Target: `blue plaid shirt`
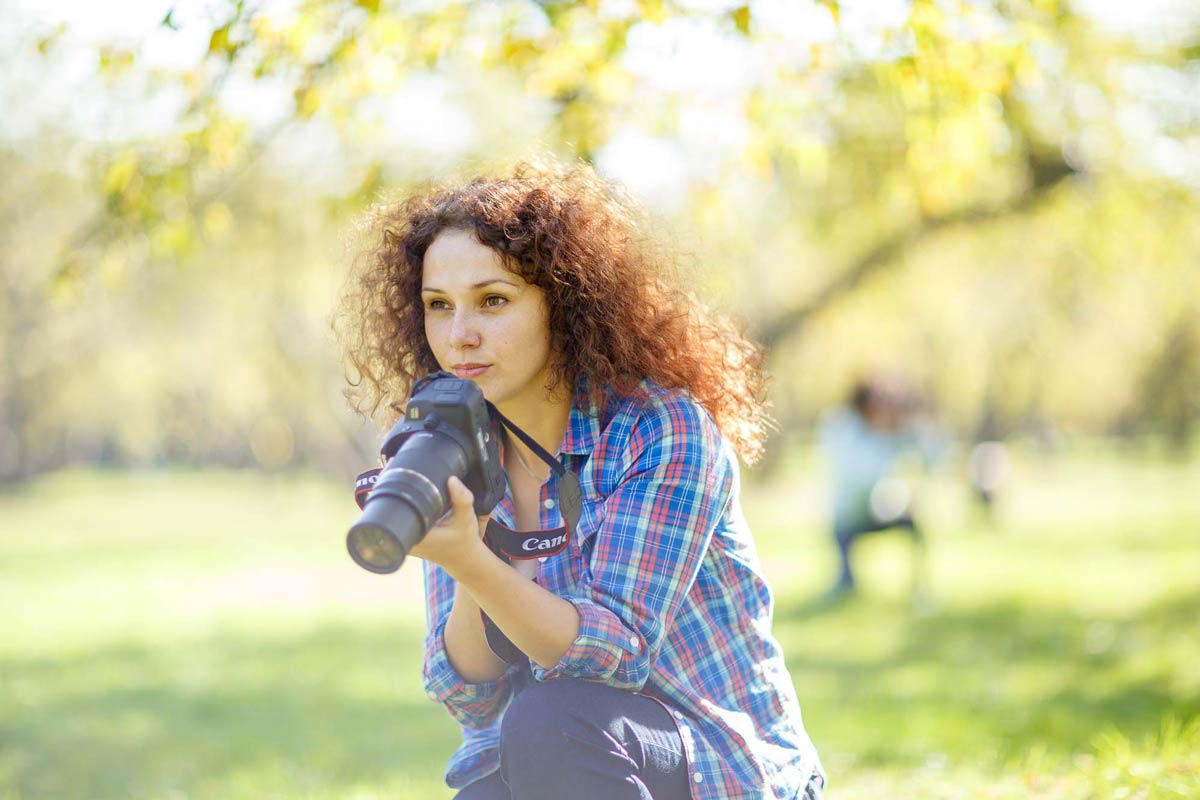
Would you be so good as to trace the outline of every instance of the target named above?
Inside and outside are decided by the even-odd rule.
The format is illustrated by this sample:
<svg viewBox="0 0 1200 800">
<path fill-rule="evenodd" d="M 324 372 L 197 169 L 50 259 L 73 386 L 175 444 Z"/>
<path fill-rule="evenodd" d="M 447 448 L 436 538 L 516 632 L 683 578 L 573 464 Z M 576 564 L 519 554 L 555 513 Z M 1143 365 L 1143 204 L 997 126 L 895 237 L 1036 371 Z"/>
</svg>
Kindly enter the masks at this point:
<svg viewBox="0 0 1200 800">
<path fill-rule="evenodd" d="M 644 384 L 647 398 L 616 400 L 603 414 L 593 407 L 573 407 L 561 450 L 564 465 L 580 477 L 583 495 L 582 517 L 565 550 L 538 563 L 537 583 L 573 604 L 580 615 L 579 636 L 552 670 L 530 663 L 535 680 L 565 677 L 587 679 L 658 699 L 675 714 L 688 757 L 694 800 L 794 799 L 804 797 L 811 777 L 821 771 L 817 754 L 802 725 L 800 708 L 778 643 L 771 634 L 772 597 L 738 499 L 739 481 L 736 457 L 705 410 L 686 395 Z M 496 681 L 466 684 L 447 659 L 443 635 L 455 592 L 454 581 L 438 566 L 425 563 L 427 622 L 423 676 L 427 696 L 443 704 L 462 727 L 463 744 L 449 761 L 445 779 L 452 788 L 464 787 L 498 769 L 499 721 L 512 694 L 513 667 Z M 553 475 L 541 491 L 541 528 L 563 525 L 556 502 L 558 478 Z M 512 499 L 509 493 L 492 514 L 499 522 L 515 528 Z"/>
</svg>

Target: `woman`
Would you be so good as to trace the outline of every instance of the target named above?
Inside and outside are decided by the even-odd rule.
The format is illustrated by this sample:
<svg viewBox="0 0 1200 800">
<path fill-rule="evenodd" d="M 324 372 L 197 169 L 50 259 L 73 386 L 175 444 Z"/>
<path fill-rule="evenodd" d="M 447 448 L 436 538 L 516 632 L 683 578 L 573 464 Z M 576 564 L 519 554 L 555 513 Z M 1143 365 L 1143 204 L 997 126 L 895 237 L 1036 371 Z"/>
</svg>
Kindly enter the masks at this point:
<svg viewBox="0 0 1200 800">
<path fill-rule="evenodd" d="M 593 798 L 711 799 L 819 797 L 824 780 L 778 646 L 770 634 L 771 596 L 739 505 L 736 451 L 751 460 L 759 454 L 765 421 L 760 353 L 736 331 L 665 280 L 666 261 L 639 233 L 632 208 L 588 168 L 525 167 L 506 177 L 421 193 L 370 217 L 374 243 L 346 299 L 347 345 L 360 410 L 400 409 L 414 380 L 439 368 L 476 382 L 487 399 L 540 447 L 503 435 L 507 494 L 488 519 L 475 519 L 470 490 L 451 479 L 452 510 L 411 552 L 425 560 L 428 631 L 423 672 L 425 688 L 463 727 L 463 744 L 449 762 L 445 779 L 462 800 Z M 520 531 L 566 528 L 562 549 L 542 558 L 509 558 L 487 533 L 492 526 Z M 583 492 L 579 514 L 562 514 L 558 495 L 568 480 Z"/>
</svg>

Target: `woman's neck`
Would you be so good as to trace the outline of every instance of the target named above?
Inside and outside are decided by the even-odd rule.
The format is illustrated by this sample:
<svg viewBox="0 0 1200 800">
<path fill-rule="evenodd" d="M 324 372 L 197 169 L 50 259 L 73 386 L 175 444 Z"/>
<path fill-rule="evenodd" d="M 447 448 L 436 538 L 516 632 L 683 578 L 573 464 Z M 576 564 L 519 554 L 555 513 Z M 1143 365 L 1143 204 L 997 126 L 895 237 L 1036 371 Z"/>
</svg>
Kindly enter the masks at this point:
<svg viewBox="0 0 1200 800">
<path fill-rule="evenodd" d="M 571 408 L 571 397 L 569 393 L 556 391 L 551 396 L 539 398 L 537 402 L 527 403 L 510 403 L 497 406 L 501 413 L 551 454 L 558 454 L 569 421 Z M 541 460 L 535 456 L 529 460 L 532 455 L 525 446 L 511 436 L 513 445 L 521 448 L 526 455 L 526 460 L 532 465 L 541 464 Z"/>
</svg>

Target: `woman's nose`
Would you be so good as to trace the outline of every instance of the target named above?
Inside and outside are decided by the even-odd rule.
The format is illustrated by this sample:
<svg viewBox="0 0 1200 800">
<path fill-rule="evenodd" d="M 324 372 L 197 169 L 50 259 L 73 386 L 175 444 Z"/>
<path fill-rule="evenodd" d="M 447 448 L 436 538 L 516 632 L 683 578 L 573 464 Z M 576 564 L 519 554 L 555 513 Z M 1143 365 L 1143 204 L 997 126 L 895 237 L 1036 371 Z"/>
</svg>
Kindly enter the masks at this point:
<svg viewBox="0 0 1200 800">
<path fill-rule="evenodd" d="M 455 347 L 474 347 L 479 345 L 479 333 L 473 317 L 469 312 L 459 312 L 454 315 L 450 331 L 451 345 Z"/>
</svg>

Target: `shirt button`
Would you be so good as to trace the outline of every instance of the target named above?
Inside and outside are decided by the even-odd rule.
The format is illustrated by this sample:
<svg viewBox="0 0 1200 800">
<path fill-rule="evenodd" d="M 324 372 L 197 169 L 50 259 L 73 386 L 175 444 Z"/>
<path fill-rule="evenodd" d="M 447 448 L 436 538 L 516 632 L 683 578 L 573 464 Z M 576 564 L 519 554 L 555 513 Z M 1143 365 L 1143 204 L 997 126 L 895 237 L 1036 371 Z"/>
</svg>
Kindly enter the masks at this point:
<svg viewBox="0 0 1200 800">
<path fill-rule="evenodd" d="M 683 716 L 681 712 L 677 710 L 674 710 L 673 713 L 677 719 L 683 720 Z"/>
<path fill-rule="evenodd" d="M 639 637 L 635 636 L 630 637 L 630 642 L 635 651 L 636 652 L 640 645 Z"/>
<path fill-rule="evenodd" d="M 698 784 L 703 783 L 703 775 L 698 772 L 694 774 L 694 782 Z"/>
<path fill-rule="evenodd" d="M 543 507 L 546 509 L 550 509 L 554 508 L 555 504 L 554 500 L 550 499 L 543 500 Z"/>
</svg>

